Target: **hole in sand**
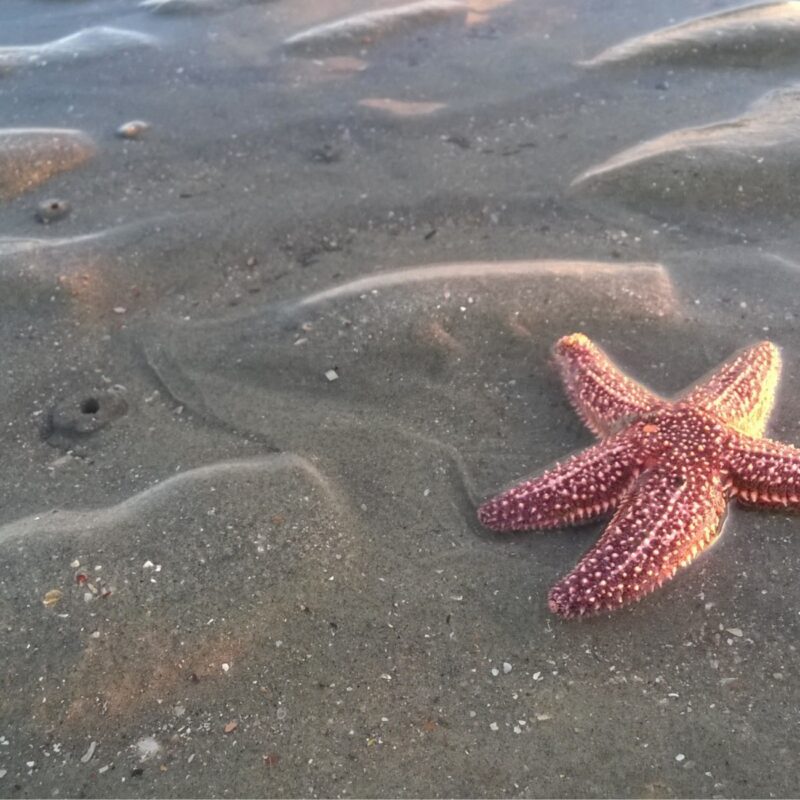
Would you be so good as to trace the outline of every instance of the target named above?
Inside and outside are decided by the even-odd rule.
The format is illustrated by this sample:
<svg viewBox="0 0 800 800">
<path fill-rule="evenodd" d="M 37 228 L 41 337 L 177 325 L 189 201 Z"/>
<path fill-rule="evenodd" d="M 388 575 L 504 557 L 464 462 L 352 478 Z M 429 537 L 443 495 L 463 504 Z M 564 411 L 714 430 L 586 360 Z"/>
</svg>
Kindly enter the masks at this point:
<svg viewBox="0 0 800 800">
<path fill-rule="evenodd" d="M 80 405 L 80 409 L 82 413 L 87 414 L 96 414 L 99 410 L 99 402 L 96 397 L 91 397 L 82 401 Z"/>
</svg>

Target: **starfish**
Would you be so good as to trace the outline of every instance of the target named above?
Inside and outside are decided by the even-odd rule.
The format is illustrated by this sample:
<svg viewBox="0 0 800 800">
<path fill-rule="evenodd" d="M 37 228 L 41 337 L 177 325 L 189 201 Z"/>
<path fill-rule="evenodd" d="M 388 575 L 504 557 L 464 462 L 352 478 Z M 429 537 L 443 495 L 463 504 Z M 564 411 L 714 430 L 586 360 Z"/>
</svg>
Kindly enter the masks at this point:
<svg viewBox="0 0 800 800">
<path fill-rule="evenodd" d="M 747 507 L 800 510 L 800 449 L 762 437 L 774 403 L 781 366 L 779 349 L 767 340 L 738 353 L 707 378 L 672 401 L 664 399 L 623 374 L 584 334 L 576 333 L 559 339 L 553 352 L 570 401 L 600 442 L 536 477 L 511 488 L 481 506 L 477 515 L 484 526 L 501 531 L 557 528 L 614 514 L 601 537 L 573 570 L 551 589 L 548 602 L 552 613 L 568 618 L 612 611 L 655 590 L 717 539 L 728 501 L 733 498 Z"/>
</svg>

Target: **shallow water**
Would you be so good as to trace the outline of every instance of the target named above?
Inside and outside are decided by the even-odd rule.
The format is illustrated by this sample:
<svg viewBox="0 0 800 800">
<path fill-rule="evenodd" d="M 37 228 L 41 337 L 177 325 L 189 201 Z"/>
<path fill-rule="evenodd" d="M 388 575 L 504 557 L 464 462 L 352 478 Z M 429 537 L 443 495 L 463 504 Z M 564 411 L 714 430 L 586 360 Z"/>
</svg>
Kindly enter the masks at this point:
<svg viewBox="0 0 800 800">
<path fill-rule="evenodd" d="M 780 2 L 730 14 L 733 2 L 588 0 L 445 3 L 285 0 L 5 0 L 0 6 L 0 316 L 5 394 L 0 414 L 4 459 L 0 513 L 0 616 L 4 629 L 0 786 L 1 796 L 794 796 L 800 791 L 796 774 L 800 591 L 797 517 L 731 508 L 719 543 L 654 595 L 609 617 L 565 623 L 547 612 L 547 591 L 595 540 L 603 525 L 501 538 L 479 527 L 474 510 L 483 498 L 593 441 L 567 404 L 549 357 L 554 341 L 577 329 L 597 340 L 633 376 L 668 396 L 685 388 L 742 346 L 767 337 L 783 347 L 784 375 L 769 434 L 800 444 L 800 241 L 798 237 L 800 29 L 796 2 Z M 69 210 L 43 225 L 40 212 L 55 201 Z M 130 139 L 117 131 L 134 119 L 150 125 Z"/>
</svg>

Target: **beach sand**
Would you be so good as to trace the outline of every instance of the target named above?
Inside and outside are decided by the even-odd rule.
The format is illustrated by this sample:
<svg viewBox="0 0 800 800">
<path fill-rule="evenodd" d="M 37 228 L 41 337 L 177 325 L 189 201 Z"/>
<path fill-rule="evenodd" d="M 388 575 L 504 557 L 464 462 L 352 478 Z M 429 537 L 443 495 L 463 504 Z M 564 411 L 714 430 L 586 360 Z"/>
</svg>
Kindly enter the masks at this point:
<svg viewBox="0 0 800 800">
<path fill-rule="evenodd" d="M 183 0 L 139 5 L 135 0 L 5 0 L 0 6 L 0 324 L 4 392 L 0 412 L 0 621 L 3 629 L 0 794 L 5 797 L 328 797 L 797 796 L 800 518 L 730 508 L 721 541 L 654 595 L 610 616 L 565 623 L 547 611 L 547 591 L 598 537 L 602 523 L 546 533 L 498 535 L 480 528 L 475 511 L 482 499 L 594 441 L 570 408 L 551 363 L 550 348 L 561 335 L 581 330 L 605 348 L 632 376 L 668 396 L 681 391 L 741 347 L 768 338 L 782 347 L 785 371 L 769 434 L 799 445 L 800 341 L 800 127 L 796 120 L 800 32 L 795 2 L 725 15 L 736 4 L 697 0 L 645 3 L 611 0 L 427 2 Z"/>
</svg>

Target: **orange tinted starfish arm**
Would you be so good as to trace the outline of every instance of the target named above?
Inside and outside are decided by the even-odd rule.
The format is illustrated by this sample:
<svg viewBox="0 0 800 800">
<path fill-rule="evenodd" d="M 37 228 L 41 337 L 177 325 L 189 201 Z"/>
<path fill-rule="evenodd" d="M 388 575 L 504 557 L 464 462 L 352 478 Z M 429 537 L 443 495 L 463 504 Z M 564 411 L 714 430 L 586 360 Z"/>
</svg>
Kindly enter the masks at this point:
<svg viewBox="0 0 800 800">
<path fill-rule="evenodd" d="M 616 429 L 619 422 L 629 417 L 643 413 L 661 401 L 656 395 L 623 374 L 611 361 L 603 351 L 582 334 L 576 333 L 559 339 L 554 348 L 555 359 L 571 403 L 589 428 L 599 436 L 608 435 Z"/>
<path fill-rule="evenodd" d="M 732 438 L 724 455 L 725 481 L 730 484 L 730 491 L 744 504 L 772 508 L 788 508 L 800 511 L 800 450 L 790 445 L 763 438 L 759 439 L 737 435 Z"/>
<path fill-rule="evenodd" d="M 729 425 L 750 436 L 762 436 L 773 407 L 781 369 L 781 359 L 779 349 L 770 342 L 762 342 L 741 352 L 724 364 L 708 378 L 693 389 L 682 400 L 687 403 L 713 413 Z"/>
<path fill-rule="evenodd" d="M 567 618 L 613 610 L 644 596 L 672 577 L 680 566 L 687 564 L 716 538 L 725 506 L 725 496 L 720 480 L 693 474 L 684 479 L 670 470 L 657 469 L 647 473 L 630 494 L 625 497 L 599 541 L 584 557 L 575 569 L 559 582 L 549 593 L 550 611 Z"/>
<path fill-rule="evenodd" d="M 614 508 L 620 497 L 634 482 L 642 465 L 643 458 L 637 442 L 628 434 L 620 435 L 588 449 L 547 471 L 539 477 L 521 483 L 483 504 L 478 511 L 479 520 L 489 528 L 500 531 L 541 529 L 559 527 L 599 516 Z"/>
</svg>

